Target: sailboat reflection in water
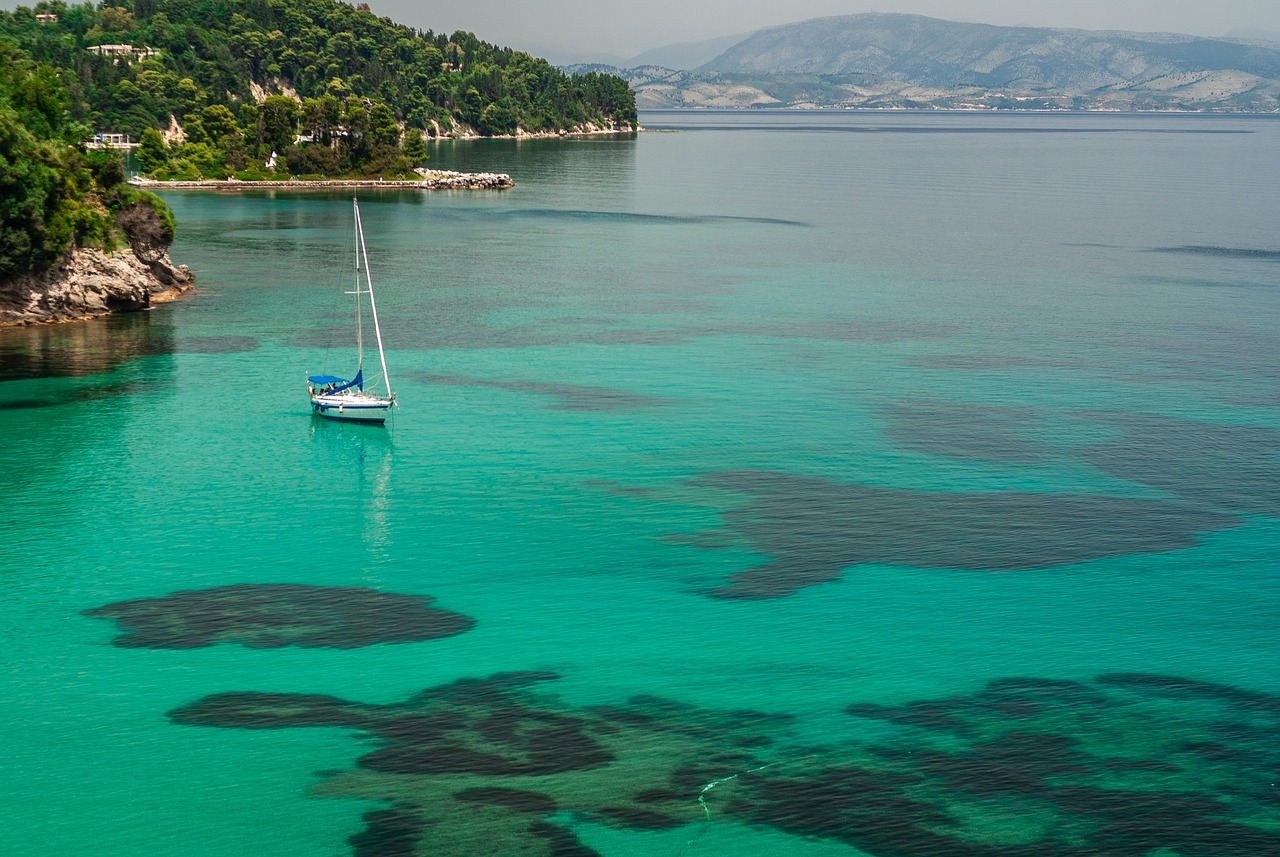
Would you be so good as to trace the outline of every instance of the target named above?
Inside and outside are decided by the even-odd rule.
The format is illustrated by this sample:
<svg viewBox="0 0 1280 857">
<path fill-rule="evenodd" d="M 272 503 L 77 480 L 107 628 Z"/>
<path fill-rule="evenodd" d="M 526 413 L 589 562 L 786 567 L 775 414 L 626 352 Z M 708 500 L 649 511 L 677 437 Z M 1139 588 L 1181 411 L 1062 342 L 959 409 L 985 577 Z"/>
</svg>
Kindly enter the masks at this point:
<svg viewBox="0 0 1280 857">
<path fill-rule="evenodd" d="M 353 199 L 355 234 L 355 291 L 347 293 L 356 296 L 357 370 L 352 380 L 332 375 L 311 375 L 307 377 L 309 394 L 313 413 L 329 419 L 373 423 L 383 423 L 393 407 L 397 407 L 396 398 L 390 387 L 372 280 L 370 275 L 358 201 Z M 363 296 L 367 296 L 377 344 L 382 372 L 381 380 L 366 383 L 363 371 Z"/>
</svg>

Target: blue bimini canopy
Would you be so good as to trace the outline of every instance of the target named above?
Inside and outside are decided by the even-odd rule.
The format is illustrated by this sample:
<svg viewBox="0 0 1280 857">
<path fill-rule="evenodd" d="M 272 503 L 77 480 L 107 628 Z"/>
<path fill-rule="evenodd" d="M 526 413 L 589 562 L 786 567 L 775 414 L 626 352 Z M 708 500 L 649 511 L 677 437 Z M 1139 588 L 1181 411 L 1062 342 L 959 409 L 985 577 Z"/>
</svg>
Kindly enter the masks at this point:
<svg viewBox="0 0 1280 857">
<path fill-rule="evenodd" d="M 324 384 L 326 385 L 330 384 L 334 385 L 332 389 L 326 391 L 327 394 L 331 394 L 341 392 L 354 387 L 363 392 L 363 373 L 360 369 L 356 374 L 354 379 L 349 381 L 335 376 L 309 376 L 308 381 L 312 383 Z"/>
</svg>

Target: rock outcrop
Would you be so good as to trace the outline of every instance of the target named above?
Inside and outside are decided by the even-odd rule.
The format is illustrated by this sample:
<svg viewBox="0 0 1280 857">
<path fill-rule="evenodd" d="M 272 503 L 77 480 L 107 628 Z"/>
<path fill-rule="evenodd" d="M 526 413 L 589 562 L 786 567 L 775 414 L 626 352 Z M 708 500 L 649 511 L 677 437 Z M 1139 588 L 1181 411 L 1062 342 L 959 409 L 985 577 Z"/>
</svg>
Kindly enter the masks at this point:
<svg viewBox="0 0 1280 857">
<path fill-rule="evenodd" d="M 424 177 L 420 185 L 427 189 L 506 189 L 514 186 L 514 182 L 508 174 L 492 173 L 466 173 L 451 171 L 418 169 L 418 173 Z"/>
<path fill-rule="evenodd" d="M 166 252 L 153 262 L 146 262 L 138 258 L 130 248 L 111 254 L 95 249 L 74 249 L 67 252 L 48 270 L 38 274 L 28 274 L 0 284 L 0 326 L 57 322 L 86 319 L 118 312 L 138 311 L 173 299 L 193 287 L 194 277 L 185 265 L 174 267 Z"/>
</svg>

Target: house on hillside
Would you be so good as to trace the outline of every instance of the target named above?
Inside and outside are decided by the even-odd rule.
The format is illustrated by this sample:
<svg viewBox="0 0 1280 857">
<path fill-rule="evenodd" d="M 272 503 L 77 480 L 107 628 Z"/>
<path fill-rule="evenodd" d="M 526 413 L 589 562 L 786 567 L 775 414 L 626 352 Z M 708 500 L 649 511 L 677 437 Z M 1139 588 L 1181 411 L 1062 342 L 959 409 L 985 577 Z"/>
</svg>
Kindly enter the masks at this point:
<svg viewBox="0 0 1280 857">
<path fill-rule="evenodd" d="M 98 132 L 88 140 L 82 142 L 86 149 L 112 149 L 129 150 L 137 148 L 139 144 L 130 140 L 126 134 Z"/>
<path fill-rule="evenodd" d="M 136 59 L 139 60 L 158 55 L 158 51 L 145 45 L 136 47 L 128 44 L 103 44 L 86 47 L 86 50 L 101 56 L 107 56 L 114 57 L 117 64 L 122 57 L 129 63 Z"/>
</svg>

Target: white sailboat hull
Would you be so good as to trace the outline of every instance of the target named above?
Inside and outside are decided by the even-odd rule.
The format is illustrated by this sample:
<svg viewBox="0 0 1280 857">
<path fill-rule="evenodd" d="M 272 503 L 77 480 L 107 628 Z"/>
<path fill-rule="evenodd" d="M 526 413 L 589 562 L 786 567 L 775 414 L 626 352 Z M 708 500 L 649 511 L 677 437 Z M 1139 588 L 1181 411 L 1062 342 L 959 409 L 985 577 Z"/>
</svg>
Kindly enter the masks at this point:
<svg viewBox="0 0 1280 857">
<path fill-rule="evenodd" d="M 311 395 L 312 412 L 326 419 L 360 422 L 384 422 L 393 404 L 392 399 L 361 394 L 348 395 L 343 393 L 333 395 Z"/>
</svg>

